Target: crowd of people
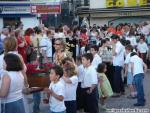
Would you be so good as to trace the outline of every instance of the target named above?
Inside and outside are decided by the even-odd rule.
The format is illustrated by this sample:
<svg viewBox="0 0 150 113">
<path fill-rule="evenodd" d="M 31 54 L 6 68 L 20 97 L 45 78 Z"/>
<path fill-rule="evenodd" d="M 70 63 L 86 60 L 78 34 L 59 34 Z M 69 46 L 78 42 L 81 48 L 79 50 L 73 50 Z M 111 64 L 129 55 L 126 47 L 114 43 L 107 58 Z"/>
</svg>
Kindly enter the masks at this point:
<svg viewBox="0 0 150 113">
<path fill-rule="evenodd" d="M 24 31 L 23 29 L 23 25 L 21 22 L 16 25 L 16 28 L 8 27 L 3 29 L 0 35 L 0 87 L 1 113 L 29 113 L 27 99 L 22 90 L 29 87 L 26 74 L 27 68 L 27 64 L 52 63 L 54 64 L 50 71 L 49 79 L 51 80 L 49 87 L 44 89 L 44 93 L 49 104 L 51 113 L 77 113 L 77 111 L 83 111 L 87 113 L 99 113 L 100 110 L 106 111 L 106 99 L 110 97 L 118 98 L 122 95 L 127 95 L 127 98 L 132 99 L 137 99 L 137 103 L 133 106 L 144 106 L 146 102 L 144 92 L 143 80 L 148 66 L 149 68 L 150 56 L 149 46 L 150 44 L 150 25 L 148 22 L 144 22 L 137 24 L 122 23 L 116 26 L 112 22 L 110 25 L 98 26 L 95 24 L 92 26 L 73 27 L 71 28 L 66 25 L 62 25 L 57 28 L 52 27 L 46 28 L 43 24 L 33 28 L 29 28 Z M 41 92 L 33 94 L 34 105 L 33 106 L 33 113 L 40 113 Z M 131 93 L 126 94 L 125 84 L 127 85 Z"/>
</svg>

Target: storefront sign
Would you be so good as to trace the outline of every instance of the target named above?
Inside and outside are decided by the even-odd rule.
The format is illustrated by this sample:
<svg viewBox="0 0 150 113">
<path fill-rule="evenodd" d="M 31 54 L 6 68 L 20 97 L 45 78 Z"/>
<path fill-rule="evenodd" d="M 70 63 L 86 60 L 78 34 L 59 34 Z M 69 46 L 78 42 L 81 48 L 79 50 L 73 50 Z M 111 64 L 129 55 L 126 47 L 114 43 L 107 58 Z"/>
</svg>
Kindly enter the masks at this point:
<svg viewBox="0 0 150 113">
<path fill-rule="evenodd" d="M 144 6 L 148 4 L 148 0 L 106 0 L 106 6 L 107 8 L 114 7 L 133 7 L 140 6 Z"/>
<path fill-rule="evenodd" d="M 61 13 L 61 5 L 36 5 L 31 7 L 31 12 L 37 14 L 57 14 Z"/>
<path fill-rule="evenodd" d="M 31 0 L 31 3 L 34 4 L 60 4 L 61 0 Z"/>
<path fill-rule="evenodd" d="M 2 14 L 30 14 L 31 12 L 30 6 L 0 6 L 1 15 Z"/>
</svg>

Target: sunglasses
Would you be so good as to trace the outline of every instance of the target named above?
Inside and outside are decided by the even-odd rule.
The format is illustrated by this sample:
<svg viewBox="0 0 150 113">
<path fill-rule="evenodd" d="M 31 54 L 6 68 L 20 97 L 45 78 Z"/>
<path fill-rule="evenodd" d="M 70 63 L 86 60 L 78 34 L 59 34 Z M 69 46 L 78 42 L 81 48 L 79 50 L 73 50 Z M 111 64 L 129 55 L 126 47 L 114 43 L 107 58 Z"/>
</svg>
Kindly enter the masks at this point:
<svg viewBox="0 0 150 113">
<path fill-rule="evenodd" d="M 56 43 L 53 45 L 62 45 L 57 43 Z"/>
</svg>

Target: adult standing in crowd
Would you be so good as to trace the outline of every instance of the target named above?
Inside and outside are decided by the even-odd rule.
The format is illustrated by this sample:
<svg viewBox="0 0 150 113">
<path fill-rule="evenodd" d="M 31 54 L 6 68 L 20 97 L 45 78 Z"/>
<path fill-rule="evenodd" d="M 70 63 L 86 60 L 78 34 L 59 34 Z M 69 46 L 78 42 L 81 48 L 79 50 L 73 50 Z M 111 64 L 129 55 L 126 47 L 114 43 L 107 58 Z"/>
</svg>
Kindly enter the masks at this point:
<svg viewBox="0 0 150 113">
<path fill-rule="evenodd" d="M 119 40 L 119 36 L 117 35 L 112 35 L 111 37 L 112 41 L 115 45 L 113 58 L 114 74 L 114 97 L 119 97 L 122 93 L 126 92 L 124 90 L 124 86 L 122 78 L 122 74 L 121 73 L 124 63 L 124 57 L 125 49 L 124 47 Z"/>
</svg>

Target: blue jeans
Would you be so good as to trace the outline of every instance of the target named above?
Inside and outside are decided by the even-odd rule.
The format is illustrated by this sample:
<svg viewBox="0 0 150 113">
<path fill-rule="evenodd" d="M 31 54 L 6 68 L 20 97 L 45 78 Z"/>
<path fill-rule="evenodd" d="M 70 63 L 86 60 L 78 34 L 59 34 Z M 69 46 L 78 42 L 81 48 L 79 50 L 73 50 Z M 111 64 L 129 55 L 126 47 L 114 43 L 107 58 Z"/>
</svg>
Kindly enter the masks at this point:
<svg viewBox="0 0 150 113">
<path fill-rule="evenodd" d="M 66 113 L 66 111 L 59 112 L 55 112 L 51 111 L 50 113 Z"/>
<path fill-rule="evenodd" d="M 1 113 L 25 113 L 24 104 L 23 103 L 23 99 L 21 99 L 19 100 L 14 102 L 6 103 L 5 105 L 3 104 L 1 105 L 2 109 Z"/>
<path fill-rule="evenodd" d="M 40 110 L 40 105 L 41 97 L 41 93 L 39 92 L 35 93 L 33 93 L 33 113 L 38 113 Z"/>
<path fill-rule="evenodd" d="M 135 86 L 137 91 L 137 103 L 140 104 L 145 104 L 144 92 L 143 83 L 144 74 L 142 73 L 138 74 L 137 73 L 134 77 Z"/>
</svg>

